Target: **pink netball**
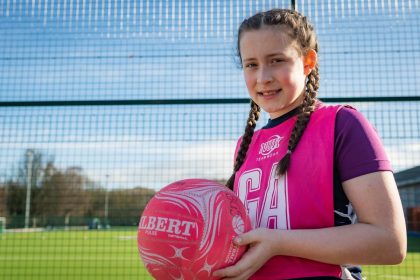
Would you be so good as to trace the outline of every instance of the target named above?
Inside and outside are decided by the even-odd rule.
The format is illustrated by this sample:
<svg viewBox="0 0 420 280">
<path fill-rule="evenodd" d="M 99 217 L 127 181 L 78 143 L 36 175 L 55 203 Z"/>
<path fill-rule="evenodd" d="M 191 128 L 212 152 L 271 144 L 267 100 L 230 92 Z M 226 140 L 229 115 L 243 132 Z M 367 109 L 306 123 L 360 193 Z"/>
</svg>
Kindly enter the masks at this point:
<svg viewBox="0 0 420 280">
<path fill-rule="evenodd" d="M 137 239 L 140 256 L 147 270 L 157 280 L 169 279 L 218 279 L 212 276 L 212 271 L 235 264 L 247 249 L 243 246 L 237 246 L 232 242 L 234 237 L 251 229 L 250 220 L 242 203 L 234 193 L 224 186 L 216 182 L 204 179 L 188 179 L 175 182 L 158 191 L 145 208 L 139 222 Z"/>
</svg>

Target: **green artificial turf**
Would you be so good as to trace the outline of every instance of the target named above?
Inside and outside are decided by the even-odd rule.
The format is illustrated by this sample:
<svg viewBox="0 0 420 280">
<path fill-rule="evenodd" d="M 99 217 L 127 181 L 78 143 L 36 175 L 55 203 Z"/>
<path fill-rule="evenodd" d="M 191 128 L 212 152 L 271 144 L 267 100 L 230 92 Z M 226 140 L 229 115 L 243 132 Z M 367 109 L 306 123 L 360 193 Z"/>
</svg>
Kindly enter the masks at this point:
<svg viewBox="0 0 420 280">
<path fill-rule="evenodd" d="M 151 279 L 141 262 L 138 252 L 136 238 L 136 228 L 119 228 L 121 229 L 103 230 L 51 231 L 20 233 L 6 233 L 0 234 L 0 279 L 20 280 L 35 279 L 58 279 L 62 280 L 69 279 L 99 279 L 103 280 L 110 279 Z M 409 246 L 407 258 L 402 264 L 393 266 L 363 266 L 364 276 L 368 279 L 400 279 L 409 280 L 420 279 L 420 237 L 409 237 Z"/>
</svg>

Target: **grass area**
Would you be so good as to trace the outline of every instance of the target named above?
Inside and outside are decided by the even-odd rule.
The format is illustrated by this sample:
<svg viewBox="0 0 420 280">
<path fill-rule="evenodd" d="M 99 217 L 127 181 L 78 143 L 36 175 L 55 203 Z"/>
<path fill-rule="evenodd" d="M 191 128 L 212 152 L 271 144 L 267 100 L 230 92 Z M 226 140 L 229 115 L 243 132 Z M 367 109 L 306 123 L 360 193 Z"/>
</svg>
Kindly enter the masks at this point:
<svg viewBox="0 0 420 280">
<path fill-rule="evenodd" d="M 26 233 L 9 233 L 0 235 L 0 279 L 59 279 L 63 280 L 68 279 L 152 279 L 147 273 L 140 260 L 137 248 L 135 227 L 130 229 L 99 231 L 53 231 Z"/>
<path fill-rule="evenodd" d="M 402 264 L 393 266 L 364 266 L 363 269 L 364 273 L 362 274 L 369 280 L 378 279 L 391 279 L 412 280 L 416 280 L 420 279 L 420 253 L 409 252 L 406 259 Z"/>
<path fill-rule="evenodd" d="M 398 265 L 390 266 L 364 266 L 363 269 L 364 273 L 363 274 L 368 280 L 381 279 L 391 279 L 412 280 L 416 280 L 420 279 L 420 236 L 410 236 L 408 239 L 408 252 L 407 256 L 405 260 L 402 264 Z"/>
<path fill-rule="evenodd" d="M 103 280 L 110 279 L 152 279 L 147 273 L 140 260 L 137 249 L 136 236 L 136 228 L 124 228 L 104 231 L 52 231 L 25 233 L 14 233 L 0 234 L 0 279 L 22 280 L 31 279 L 58 279 L 62 280 L 71 279 L 99 279 Z M 364 276 L 368 279 L 400 279 L 409 280 L 420 279 L 420 237 L 409 237 L 409 253 L 403 264 L 396 266 L 364 266 Z"/>
</svg>

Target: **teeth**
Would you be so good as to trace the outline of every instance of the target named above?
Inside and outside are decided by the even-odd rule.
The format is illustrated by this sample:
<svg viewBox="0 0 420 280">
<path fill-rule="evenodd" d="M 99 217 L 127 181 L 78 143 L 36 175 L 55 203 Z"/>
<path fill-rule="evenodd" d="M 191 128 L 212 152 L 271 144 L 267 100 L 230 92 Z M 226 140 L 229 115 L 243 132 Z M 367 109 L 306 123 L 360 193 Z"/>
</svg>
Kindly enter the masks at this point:
<svg viewBox="0 0 420 280">
<path fill-rule="evenodd" d="M 277 91 L 267 91 L 265 92 L 260 92 L 260 94 L 264 95 L 262 96 L 267 96 L 272 95 L 277 93 Z"/>
</svg>

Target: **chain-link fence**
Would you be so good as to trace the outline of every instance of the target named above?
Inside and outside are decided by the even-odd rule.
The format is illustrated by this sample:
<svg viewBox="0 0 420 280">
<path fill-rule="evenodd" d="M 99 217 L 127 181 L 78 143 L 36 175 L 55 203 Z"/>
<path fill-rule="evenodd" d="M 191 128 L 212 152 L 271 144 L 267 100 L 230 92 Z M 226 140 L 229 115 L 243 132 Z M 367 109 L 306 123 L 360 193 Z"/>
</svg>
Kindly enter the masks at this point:
<svg viewBox="0 0 420 280">
<path fill-rule="evenodd" d="M 355 106 L 373 123 L 382 139 L 392 162 L 404 207 L 409 231 L 408 257 L 403 264 L 396 266 L 365 266 L 364 275 L 369 279 L 420 279 L 420 81 L 420 1 L 386 1 L 382 0 L 332 1 L 194 1 L 40 0 L 22 1 L 2 0 L 0 4 L 0 221 L 0 279 L 149 279 L 137 253 L 136 228 L 141 211 L 154 192 L 176 180 L 188 178 L 204 178 L 223 181 L 230 176 L 236 140 L 243 132 L 248 112 L 248 97 L 236 56 L 236 29 L 244 18 L 258 11 L 278 7 L 295 8 L 308 16 L 315 26 L 320 42 L 319 54 L 321 82 L 319 96 L 325 103 L 346 103 Z M 267 118 L 264 114 L 257 127 L 266 124 Z"/>
</svg>

